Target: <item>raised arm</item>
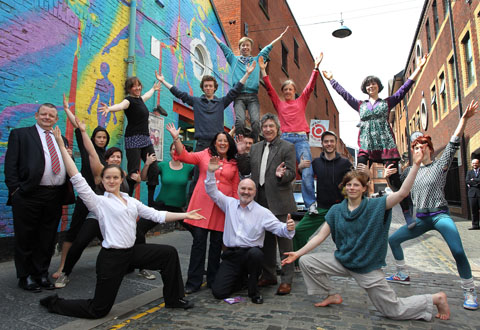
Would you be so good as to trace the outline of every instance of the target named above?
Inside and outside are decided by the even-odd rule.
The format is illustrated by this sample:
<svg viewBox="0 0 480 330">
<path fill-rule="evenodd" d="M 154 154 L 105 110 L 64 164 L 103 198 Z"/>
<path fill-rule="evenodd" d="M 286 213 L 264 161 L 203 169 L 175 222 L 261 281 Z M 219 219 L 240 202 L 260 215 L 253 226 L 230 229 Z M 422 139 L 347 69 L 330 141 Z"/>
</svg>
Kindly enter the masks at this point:
<svg viewBox="0 0 480 330">
<path fill-rule="evenodd" d="M 63 97 L 63 104 L 64 110 L 67 116 L 67 117 L 73 126 L 74 128 L 78 128 L 78 126 L 76 122 L 76 118 L 74 114 L 70 111 L 68 101 L 64 92 Z"/>
<path fill-rule="evenodd" d="M 211 28 L 208 28 L 209 31 L 215 40 L 218 44 L 222 43 L 222 42 L 213 31 Z"/>
<path fill-rule="evenodd" d="M 100 183 L 101 179 L 100 176 L 102 171 L 104 167 L 100 160 L 98 155 L 92 142 L 90 138 L 86 132 L 86 127 L 84 122 L 80 122 L 77 118 L 76 120 L 77 125 L 81 133 L 82 137 L 83 144 L 85 149 L 88 154 L 89 158 L 90 167 L 96 184 Z"/>
<path fill-rule="evenodd" d="M 228 198 L 232 198 L 233 197 L 228 197 L 218 190 L 216 183 L 215 171 L 220 167 L 220 159 L 216 156 L 212 156 L 209 161 L 207 173 L 205 181 L 204 180 L 205 186 L 205 190 L 209 196 L 218 207 L 224 212 L 226 212 L 226 207 Z"/>
<path fill-rule="evenodd" d="M 159 91 L 161 87 L 161 86 L 160 82 L 155 82 L 152 88 L 144 94 L 142 96 L 142 100 L 145 102 L 152 97 L 155 91 Z"/>
<path fill-rule="evenodd" d="M 266 68 L 268 64 L 268 62 L 265 62 L 264 58 L 263 57 L 259 57 L 258 62 L 262 77 L 262 78 L 267 76 Z"/>
<path fill-rule="evenodd" d="M 318 246 L 329 236 L 331 232 L 330 227 L 327 222 L 325 222 L 318 233 L 318 234 L 313 237 L 304 247 L 299 250 L 295 252 L 288 252 L 284 253 L 288 257 L 282 260 L 282 266 L 286 264 L 290 264 L 303 255 L 309 252 Z"/>
<path fill-rule="evenodd" d="M 333 75 L 331 71 L 324 71 L 326 70 L 322 71 L 323 76 L 329 81 L 331 85 L 335 90 L 354 110 L 359 111 L 360 101 L 358 100 L 354 97 L 340 85 L 337 81 L 333 79 Z"/>
<path fill-rule="evenodd" d="M 397 204 L 401 202 L 402 200 L 408 196 L 413 185 L 417 174 L 424 156 L 425 150 L 426 145 L 418 145 L 418 148 L 417 145 L 413 151 L 412 149 L 413 155 L 413 164 L 407 176 L 399 190 L 387 196 L 386 201 L 386 209 L 388 210 L 392 208 Z"/>
<path fill-rule="evenodd" d="M 461 137 L 463 133 L 467 123 L 469 119 L 470 118 L 476 113 L 479 105 L 476 101 L 472 100 L 465 110 L 459 122 L 453 135 L 455 137 Z"/>
<path fill-rule="evenodd" d="M 74 161 L 70 156 L 66 148 L 62 137 L 61 132 L 58 126 L 57 126 L 53 129 L 53 133 L 57 143 L 61 152 L 64 164 L 68 175 L 71 177 L 79 173 Z"/>
<path fill-rule="evenodd" d="M 269 44 L 272 46 L 280 40 L 282 39 L 282 38 L 288 30 L 289 28 L 289 26 L 287 26 L 285 30 L 275 39 Z"/>
</svg>

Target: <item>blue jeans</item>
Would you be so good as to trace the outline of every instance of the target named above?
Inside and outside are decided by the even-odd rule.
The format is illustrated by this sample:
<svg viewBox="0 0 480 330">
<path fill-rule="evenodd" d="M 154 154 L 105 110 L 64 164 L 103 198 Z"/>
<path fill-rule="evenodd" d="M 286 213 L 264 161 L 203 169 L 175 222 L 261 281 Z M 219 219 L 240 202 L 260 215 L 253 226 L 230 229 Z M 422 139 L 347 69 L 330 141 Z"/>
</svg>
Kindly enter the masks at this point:
<svg viewBox="0 0 480 330">
<path fill-rule="evenodd" d="M 257 94 L 249 93 L 244 93 L 238 95 L 234 102 L 235 118 L 235 128 L 236 134 L 245 134 L 245 110 L 248 110 L 249 114 L 252 131 L 252 136 L 255 142 L 257 142 L 260 131 L 260 124 L 259 120 L 260 112 L 260 106 Z"/>
<path fill-rule="evenodd" d="M 417 237 L 428 231 L 435 229 L 440 233 L 446 242 L 456 262 L 459 274 L 462 279 L 468 279 L 472 278 L 471 268 L 463 247 L 462 242 L 455 224 L 448 213 L 443 213 L 428 217 L 417 218 L 415 227 L 409 230 L 405 224 L 389 237 L 389 242 L 393 255 L 396 260 L 404 260 L 404 255 L 400 244 L 406 241 Z"/>
<path fill-rule="evenodd" d="M 283 133 L 281 137 L 282 139 L 291 143 L 295 145 L 296 159 L 297 163 L 300 163 L 301 157 L 305 160 L 312 160 L 310 146 L 308 142 L 308 138 L 306 134 L 288 133 Z M 302 195 L 305 205 L 307 208 L 315 202 L 314 175 L 313 170 L 311 166 L 302 170 Z"/>
</svg>

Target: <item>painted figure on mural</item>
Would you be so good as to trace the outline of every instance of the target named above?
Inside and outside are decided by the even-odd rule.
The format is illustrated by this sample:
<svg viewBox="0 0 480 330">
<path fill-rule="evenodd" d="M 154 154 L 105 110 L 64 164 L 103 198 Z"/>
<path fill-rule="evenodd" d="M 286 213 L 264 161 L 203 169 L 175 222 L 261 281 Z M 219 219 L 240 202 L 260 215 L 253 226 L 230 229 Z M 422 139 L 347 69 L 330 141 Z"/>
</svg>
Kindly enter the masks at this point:
<svg viewBox="0 0 480 330">
<path fill-rule="evenodd" d="M 102 103 L 110 106 L 114 104 L 115 87 L 108 77 L 110 71 L 110 67 L 108 63 L 103 62 L 100 67 L 100 71 L 103 77 L 102 79 L 97 79 L 95 87 L 95 91 L 87 110 L 87 111 L 90 116 L 92 107 L 98 99 L 97 108 L 97 116 L 98 126 L 106 128 L 110 120 L 111 115 L 113 115 L 113 123 L 117 125 L 117 119 L 115 113 L 111 114 L 109 113 L 105 118 L 99 110 Z"/>
</svg>

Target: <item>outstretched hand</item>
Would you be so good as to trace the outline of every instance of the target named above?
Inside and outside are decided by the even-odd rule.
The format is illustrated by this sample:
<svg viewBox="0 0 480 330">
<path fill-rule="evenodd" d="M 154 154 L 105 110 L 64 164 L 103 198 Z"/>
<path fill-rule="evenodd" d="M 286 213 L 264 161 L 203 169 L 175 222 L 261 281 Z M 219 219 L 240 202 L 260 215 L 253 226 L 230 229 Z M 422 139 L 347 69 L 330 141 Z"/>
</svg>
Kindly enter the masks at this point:
<svg viewBox="0 0 480 330">
<path fill-rule="evenodd" d="M 241 135 L 237 135 L 235 139 L 237 151 L 238 154 L 244 154 L 246 151 L 247 146 L 243 135 L 239 134 Z"/>
<path fill-rule="evenodd" d="M 322 73 L 325 78 L 326 79 L 330 81 L 332 78 L 333 80 L 333 73 L 330 71 L 323 70 Z"/>
<path fill-rule="evenodd" d="M 217 156 L 212 156 L 209 161 L 208 167 L 208 171 L 213 173 L 214 172 L 220 167 L 220 158 Z"/>
<path fill-rule="evenodd" d="M 181 128 L 176 129 L 174 124 L 172 123 L 170 123 L 166 125 L 167 132 L 168 131 L 171 135 L 174 140 L 175 140 L 179 137 L 180 129 Z"/>
<path fill-rule="evenodd" d="M 462 118 L 468 119 L 474 115 L 476 113 L 479 106 L 478 102 L 472 100 L 466 109 L 462 116 Z"/>
<path fill-rule="evenodd" d="M 246 69 L 246 73 L 250 75 L 254 70 L 256 66 L 256 61 L 252 61 L 252 62 L 247 64 Z M 263 58 L 262 55 L 261 58 Z"/>
<path fill-rule="evenodd" d="M 154 153 L 150 153 L 152 154 L 147 154 L 145 162 L 145 165 L 150 165 L 155 161 L 157 161 L 156 154 Z"/>
<path fill-rule="evenodd" d="M 160 73 L 155 70 L 155 76 L 158 81 L 163 82 L 164 78 L 164 76 Z"/>
<path fill-rule="evenodd" d="M 63 108 L 65 109 L 69 109 L 69 105 L 68 100 L 64 92 L 63 94 Z"/>
<path fill-rule="evenodd" d="M 263 57 L 264 56 L 260 56 L 258 60 L 259 68 L 262 70 L 266 70 L 266 68 L 268 64 L 269 63 L 265 61 Z"/>
<path fill-rule="evenodd" d="M 315 69 L 319 69 L 318 68 L 323 59 L 323 52 L 320 52 L 319 57 L 318 55 L 315 59 Z"/>
<path fill-rule="evenodd" d="M 192 220 L 201 220 L 206 219 L 206 218 L 197 212 L 201 210 L 202 209 L 195 209 L 197 210 L 193 210 L 186 213 L 186 218 Z"/>
<path fill-rule="evenodd" d="M 282 178 L 284 175 L 286 171 L 286 169 L 285 162 L 280 163 L 276 169 L 276 175 L 278 178 Z"/>
<path fill-rule="evenodd" d="M 289 28 L 289 27 L 288 25 L 284 31 L 283 31 L 279 37 L 280 38 L 282 38 L 288 30 Z"/>
<path fill-rule="evenodd" d="M 104 117 L 106 117 L 110 111 L 108 105 L 102 102 L 100 102 L 100 107 L 98 108 Z"/>
<path fill-rule="evenodd" d="M 396 167 L 394 169 L 394 164 L 389 164 L 388 166 L 384 167 L 384 178 L 388 178 L 392 175 L 396 173 L 398 171 Z"/>
<path fill-rule="evenodd" d="M 154 83 L 153 88 L 155 91 L 160 91 L 161 89 L 161 83 L 162 82 L 158 81 Z"/>
<path fill-rule="evenodd" d="M 292 263 L 300 257 L 297 252 L 285 252 L 284 255 L 288 256 L 282 260 L 281 261 L 281 265 L 282 267 L 288 264 L 290 264 Z"/>
<path fill-rule="evenodd" d="M 422 69 L 426 63 L 427 59 L 429 55 L 428 53 L 424 55 L 421 59 L 418 65 L 418 66 Z"/>
</svg>

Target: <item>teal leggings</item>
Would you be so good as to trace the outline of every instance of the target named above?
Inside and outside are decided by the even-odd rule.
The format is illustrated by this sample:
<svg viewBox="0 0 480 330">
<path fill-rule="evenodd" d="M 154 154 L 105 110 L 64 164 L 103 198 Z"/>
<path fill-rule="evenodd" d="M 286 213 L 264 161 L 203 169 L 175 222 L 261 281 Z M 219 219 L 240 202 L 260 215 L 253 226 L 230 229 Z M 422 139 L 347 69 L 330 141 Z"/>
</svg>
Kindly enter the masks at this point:
<svg viewBox="0 0 480 330">
<path fill-rule="evenodd" d="M 404 255 L 401 247 L 401 243 L 419 236 L 431 230 L 437 230 L 442 236 L 446 242 L 455 260 L 459 274 L 462 279 L 468 279 L 472 278 L 471 268 L 463 247 L 461 239 L 455 224 L 448 213 L 443 213 L 432 216 L 419 218 L 416 219 L 416 226 L 409 230 L 405 224 L 389 237 L 389 242 L 393 255 L 396 260 L 404 260 Z"/>
</svg>

